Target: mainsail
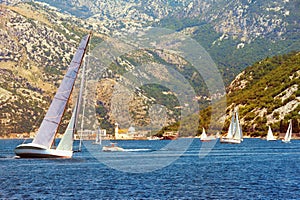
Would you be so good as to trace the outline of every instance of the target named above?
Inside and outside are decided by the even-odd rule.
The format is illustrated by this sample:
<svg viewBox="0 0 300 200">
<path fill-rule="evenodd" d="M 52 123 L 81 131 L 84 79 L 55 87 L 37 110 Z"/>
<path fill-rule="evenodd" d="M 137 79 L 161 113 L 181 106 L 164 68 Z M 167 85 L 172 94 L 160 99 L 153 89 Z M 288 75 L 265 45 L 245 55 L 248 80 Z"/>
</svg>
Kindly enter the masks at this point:
<svg viewBox="0 0 300 200">
<path fill-rule="evenodd" d="M 79 107 L 81 104 L 82 97 L 83 91 L 83 87 L 85 80 L 85 64 L 83 64 L 82 71 L 82 75 L 81 80 L 79 93 L 77 99 L 77 101 L 72 113 L 72 116 L 67 127 L 63 136 L 57 147 L 58 150 L 62 150 L 71 151 L 73 150 L 73 142 L 74 134 L 76 127 L 79 111 Z"/>
<path fill-rule="evenodd" d="M 228 131 L 227 136 L 227 138 L 232 138 L 235 130 L 234 131 L 235 127 L 235 118 L 233 113 L 232 116 Z"/>
<path fill-rule="evenodd" d="M 268 126 L 267 140 L 269 141 L 270 140 L 276 140 L 274 137 L 273 132 L 272 134 L 272 130 L 270 126 Z"/>
<path fill-rule="evenodd" d="M 236 111 L 235 127 L 235 129 L 234 133 L 233 138 L 238 140 L 242 140 L 243 136 L 241 126 L 240 128 L 239 120 L 238 111 Z"/>
<path fill-rule="evenodd" d="M 200 138 L 202 140 L 206 140 L 207 139 L 207 135 L 205 130 L 203 126 L 203 130 Z"/>
<path fill-rule="evenodd" d="M 65 76 L 64 77 L 60 86 L 58 89 L 56 94 L 51 104 L 47 113 L 42 122 L 37 134 L 32 143 L 42 145 L 48 148 L 50 148 L 53 142 L 59 126 L 61 122 L 62 117 L 66 108 L 67 103 L 70 97 L 80 67 L 82 63 L 83 59 L 90 37 L 90 35 L 86 35 L 82 40 L 74 56 Z M 76 117 L 72 117 L 71 121 Z M 75 114 L 77 113 L 75 110 Z M 67 129 L 68 130 L 69 126 Z"/>
<path fill-rule="evenodd" d="M 292 121 L 291 119 L 286 133 L 284 139 L 285 142 L 289 142 L 291 140 L 292 132 Z"/>
</svg>

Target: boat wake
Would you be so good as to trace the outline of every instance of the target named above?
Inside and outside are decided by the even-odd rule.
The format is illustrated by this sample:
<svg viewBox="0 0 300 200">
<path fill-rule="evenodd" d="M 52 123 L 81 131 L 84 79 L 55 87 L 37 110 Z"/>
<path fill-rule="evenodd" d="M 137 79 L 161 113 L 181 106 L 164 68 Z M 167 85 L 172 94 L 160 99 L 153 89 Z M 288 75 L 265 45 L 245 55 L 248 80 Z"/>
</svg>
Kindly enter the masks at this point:
<svg viewBox="0 0 300 200">
<path fill-rule="evenodd" d="M 125 152 L 146 152 L 153 151 L 151 149 L 124 149 Z"/>
<path fill-rule="evenodd" d="M 16 156 L 0 156 L 0 160 L 8 160 L 17 159 L 20 157 Z"/>
</svg>

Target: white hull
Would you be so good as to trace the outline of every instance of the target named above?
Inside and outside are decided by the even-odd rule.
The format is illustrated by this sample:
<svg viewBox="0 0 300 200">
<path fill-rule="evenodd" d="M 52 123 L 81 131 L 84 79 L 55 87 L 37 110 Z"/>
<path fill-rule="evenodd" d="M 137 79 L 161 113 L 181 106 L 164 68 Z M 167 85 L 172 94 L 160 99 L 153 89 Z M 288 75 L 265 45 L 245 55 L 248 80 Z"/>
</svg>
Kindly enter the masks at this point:
<svg viewBox="0 0 300 200">
<path fill-rule="evenodd" d="M 235 144 L 240 144 L 241 142 L 241 140 L 229 138 L 220 138 L 220 143 L 224 143 Z"/>
<path fill-rule="evenodd" d="M 29 144 L 22 144 L 16 147 L 15 150 L 16 155 L 22 158 L 71 158 L 73 154 L 73 151 L 59 150 L 53 149 L 49 149 L 41 145 L 36 144 L 32 143 L 27 143 Z"/>
<path fill-rule="evenodd" d="M 201 142 L 208 142 L 212 141 L 212 139 L 200 139 Z"/>
<path fill-rule="evenodd" d="M 282 142 L 285 143 L 290 143 L 290 140 L 286 140 L 282 139 Z"/>
<path fill-rule="evenodd" d="M 158 137 L 149 137 L 146 139 L 151 140 L 162 140 L 162 138 Z"/>
<path fill-rule="evenodd" d="M 201 139 L 200 137 L 200 141 L 203 142 L 208 142 L 216 140 L 218 138 L 214 138 L 206 137 L 208 138 L 203 138 Z"/>
</svg>

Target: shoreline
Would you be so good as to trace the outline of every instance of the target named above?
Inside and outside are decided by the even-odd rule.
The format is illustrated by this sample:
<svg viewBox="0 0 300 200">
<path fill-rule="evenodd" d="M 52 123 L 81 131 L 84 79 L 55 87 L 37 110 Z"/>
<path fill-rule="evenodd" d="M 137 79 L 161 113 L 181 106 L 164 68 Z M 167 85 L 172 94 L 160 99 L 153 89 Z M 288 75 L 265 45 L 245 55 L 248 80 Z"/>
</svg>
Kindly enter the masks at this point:
<svg viewBox="0 0 300 200">
<path fill-rule="evenodd" d="M 30 138 L 14 137 L 0 137 L 0 140 L 32 140 L 35 138 Z M 147 140 L 149 139 L 118 139 L 106 138 L 102 138 L 103 141 L 114 140 L 121 140 L 119 141 L 125 140 L 123 141 L 127 140 L 134 141 L 132 140 L 138 141 L 142 141 Z M 255 137 L 245 136 L 244 139 L 259 139 L 266 140 L 266 138 L 264 137 Z M 193 136 L 195 137 L 179 137 L 177 138 L 184 139 L 198 139 L 201 137 L 197 136 Z M 300 137 L 293 137 L 290 139 L 295 140 L 300 140 Z M 82 139 L 85 141 L 94 141 L 94 139 Z M 280 140 L 284 138 L 285 137 L 278 137 L 280 138 L 276 138 L 276 140 Z M 74 141 L 79 140 L 81 139 L 74 139 Z M 57 139 L 59 139 L 58 137 Z"/>
</svg>

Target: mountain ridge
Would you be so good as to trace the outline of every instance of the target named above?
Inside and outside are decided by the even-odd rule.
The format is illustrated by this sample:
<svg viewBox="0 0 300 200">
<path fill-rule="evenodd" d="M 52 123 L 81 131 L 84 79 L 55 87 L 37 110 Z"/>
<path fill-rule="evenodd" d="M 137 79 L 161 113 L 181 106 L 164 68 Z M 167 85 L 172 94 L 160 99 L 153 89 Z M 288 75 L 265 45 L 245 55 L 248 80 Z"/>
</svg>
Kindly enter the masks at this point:
<svg viewBox="0 0 300 200">
<path fill-rule="evenodd" d="M 145 7 L 146 11 L 150 13 L 148 16 L 136 11 L 133 1 L 127 9 L 131 17 L 120 19 L 113 23 L 113 16 L 109 16 L 109 13 L 102 13 L 105 18 L 102 22 L 97 19 L 98 15 L 84 19 L 79 19 L 52 6 L 37 2 L 23 3 L 12 6 L 6 7 L 1 4 L 0 13 L 1 20 L 0 25 L 0 46 L 6 48 L 1 48 L 0 54 L 1 58 L 0 66 L 1 72 L 0 86 L 1 92 L 1 134 L 7 134 L 16 132 L 21 133 L 33 131 L 38 127 L 34 124 L 40 122 L 37 118 L 31 116 L 39 116 L 44 113 L 55 90 L 75 50 L 77 43 L 82 35 L 90 30 L 94 30 L 96 35 L 103 38 L 113 32 L 123 32 L 133 27 L 141 27 L 153 24 L 163 27 L 169 27 L 189 35 L 207 49 L 217 63 L 221 72 L 226 79 L 225 81 L 228 85 L 228 96 L 235 95 L 254 84 L 253 80 L 263 78 L 263 74 L 272 72 L 274 63 L 271 62 L 272 66 L 259 64 L 259 62 L 267 63 L 264 57 L 273 55 L 276 51 L 288 52 L 299 47 L 299 31 L 298 26 L 294 24 L 291 29 L 287 27 L 291 24 L 285 24 L 281 27 L 282 21 L 270 29 L 276 32 L 266 32 L 267 36 L 274 34 L 269 40 L 265 40 L 260 36 L 249 42 L 243 40 L 243 35 L 235 36 L 240 31 L 229 31 L 232 29 L 222 29 L 223 32 L 217 32 L 215 25 L 195 18 L 198 7 L 185 4 L 187 8 L 191 7 L 191 11 L 183 10 L 183 15 L 180 9 L 185 1 L 179 1 L 178 5 L 169 5 L 161 11 L 156 1 L 148 1 L 153 6 L 157 8 L 151 12 L 151 7 Z M 289 113 L 280 114 L 281 110 L 277 110 L 278 114 L 274 113 L 271 107 L 264 111 L 254 111 L 247 117 L 254 125 L 258 119 L 253 121 L 253 116 L 271 114 L 272 119 L 277 116 L 286 124 L 285 118 Z M 275 104 L 281 104 L 279 98 L 288 103 L 292 95 L 297 92 L 298 87 L 294 84 L 285 91 L 276 98 Z M 235 75 L 247 66 L 253 63 L 262 67 L 261 74 L 255 74 L 261 71 L 256 69 L 252 71 L 248 68 L 234 79 Z M 106 110 L 110 114 L 107 106 L 103 107 L 106 98 L 96 106 L 99 111 Z M 260 130 L 249 124 L 245 124 L 247 130 L 252 130 L 259 132 L 263 131 L 265 126 Z M 143 120 L 145 110 L 141 109 L 136 112 L 136 116 Z M 236 101 L 230 100 L 228 110 L 243 98 L 239 96 Z M 156 88 L 146 92 L 150 100 L 152 95 L 157 93 Z M 116 69 L 127 70 L 123 61 L 118 64 Z M 206 5 L 201 12 L 206 12 L 210 9 L 206 1 L 198 1 Z M 140 22 L 143 18 L 147 18 L 151 15 L 159 16 L 145 21 Z M 281 6 L 279 10 L 273 6 L 275 13 L 286 9 Z M 153 51 L 151 59 L 161 56 Z M 241 108 L 242 116 L 250 108 Z M 175 14 L 170 14 L 172 7 L 177 7 Z M 235 24 L 235 17 L 233 22 L 228 21 L 224 26 Z M 142 18 L 131 18 L 136 12 L 138 16 L 142 15 Z M 294 37 L 287 39 L 282 38 L 287 34 Z M 231 16 L 236 15 L 237 10 L 236 6 Z M 279 131 L 280 122 L 275 122 Z M 143 102 L 140 107 L 148 108 Z M 297 108 L 297 102 L 290 105 Z M 161 94 L 169 93 L 161 89 Z M 131 65 L 135 62 L 130 62 L 130 58 L 126 58 Z M 205 16 L 213 21 L 214 17 Z M 230 5 L 237 5 L 237 0 Z M 84 6 L 80 11 L 86 12 Z M 283 29 L 276 30 L 277 25 Z M 291 102 L 297 100 L 297 95 Z M 169 122 L 175 122 L 173 117 Z M 114 119 L 105 118 L 112 122 Z M 111 78 L 118 78 L 113 74 Z M 186 18 L 179 20 L 180 16 Z M 169 16 L 169 21 L 164 17 Z M 295 14 L 295 20 L 299 19 Z M 289 93 L 293 94 L 286 98 Z M 139 102 L 145 101 L 146 97 Z M 164 99 L 160 98 L 161 104 Z M 166 110 L 171 113 L 175 111 Z M 123 12 L 119 12 L 120 17 Z M 269 22 L 271 27 L 273 22 Z M 281 32 L 286 29 L 286 33 Z M 76 10 L 76 6 L 72 9 Z M 134 104 L 130 106 L 134 108 Z M 223 118 L 227 116 L 219 116 Z M 170 64 L 174 61 L 175 57 Z"/>
</svg>

